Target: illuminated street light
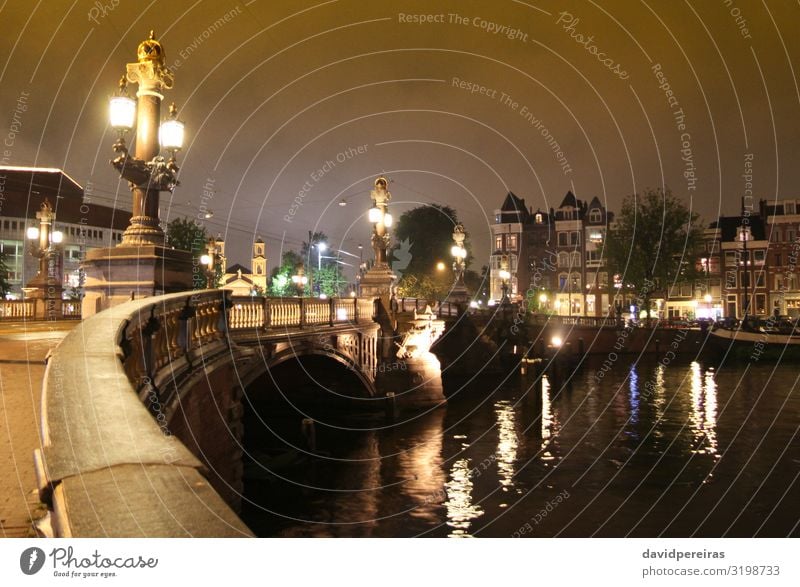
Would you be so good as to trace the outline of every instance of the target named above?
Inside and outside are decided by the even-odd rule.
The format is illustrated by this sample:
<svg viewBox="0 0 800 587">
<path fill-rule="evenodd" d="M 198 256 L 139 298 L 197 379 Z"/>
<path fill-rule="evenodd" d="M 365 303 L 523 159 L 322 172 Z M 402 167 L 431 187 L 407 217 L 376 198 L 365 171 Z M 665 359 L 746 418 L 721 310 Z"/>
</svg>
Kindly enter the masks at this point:
<svg viewBox="0 0 800 587">
<path fill-rule="evenodd" d="M 305 286 L 308 282 L 308 278 L 305 274 L 304 267 L 301 263 L 298 267 L 296 274 L 291 277 L 292 281 L 295 285 L 298 291 L 298 296 L 302 296 L 304 291 Z"/>
<path fill-rule="evenodd" d="M 56 316 L 60 318 L 62 283 L 60 250 L 57 245 L 63 241 L 63 232 L 53 230 L 55 219 L 55 212 L 46 198 L 35 216 L 39 221 L 39 227 L 31 226 L 26 231 L 26 237 L 33 242 L 39 241 L 32 247 L 31 254 L 39 258 L 39 268 L 36 276 L 29 281 L 25 289 L 31 291 L 30 298 L 41 299 L 45 301 L 41 309 L 36 305 L 36 312 L 47 312 L 47 316 L 43 314 L 36 318 L 43 318 Z"/>
<path fill-rule="evenodd" d="M 172 191 L 178 184 L 175 155 L 183 146 L 185 135 L 184 123 L 177 119 L 177 110 L 172 103 L 169 118 L 161 124 L 160 111 L 163 90 L 173 88 L 174 76 L 166 66 L 163 48 L 151 31 L 149 38 L 138 45 L 138 62 L 127 64 L 127 72 L 120 82 L 118 94 L 110 99 L 109 111 L 110 125 L 119 133 L 113 149 L 119 155 L 111 162 L 122 177 L 130 183 L 132 192 L 132 213 L 130 223 L 123 235 L 122 244 L 148 244 L 163 245 L 165 235 L 159 224 L 159 195 L 161 191 Z M 136 125 L 135 153 L 130 155 L 123 136 Z M 139 87 L 136 102 L 127 95 L 127 82 L 137 83 Z M 167 161 L 159 154 L 161 147 L 171 154 Z"/>
</svg>

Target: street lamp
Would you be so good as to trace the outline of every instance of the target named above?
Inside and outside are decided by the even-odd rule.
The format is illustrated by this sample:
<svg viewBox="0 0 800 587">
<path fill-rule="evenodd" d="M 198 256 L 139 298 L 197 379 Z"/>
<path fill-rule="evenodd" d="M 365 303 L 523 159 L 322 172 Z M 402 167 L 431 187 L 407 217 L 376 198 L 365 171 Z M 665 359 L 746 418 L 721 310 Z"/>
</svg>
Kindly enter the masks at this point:
<svg viewBox="0 0 800 587">
<path fill-rule="evenodd" d="M 39 268 L 37 274 L 27 285 L 25 289 L 31 291 L 30 298 L 41 299 L 45 302 L 41 307 L 37 304 L 35 310 L 36 318 L 60 318 L 61 306 L 62 281 L 59 254 L 56 246 L 63 241 L 63 233 L 53 230 L 53 224 L 55 220 L 55 212 L 46 198 L 35 216 L 39 221 L 39 227 L 31 226 L 26 231 L 26 236 L 33 243 L 38 241 L 37 246 L 31 251 L 33 255 L 39 258 Z"/>
<path fill-rule="evenodd" d="M 390 238 L 387 230 L 393 223 L 393 218 L 388 212 L 388 203 L 391 198 L 391 194 L 386 190 L 388 183 L 385 177 L 380 177 L 375 180 L 374 188 L 371 192 L 372 206 L 369 211 L 368 216 L 369 220 L 373 225 L 372 243 L 375 256 L 375 266 L 378 268 L 388 268 L 387 251 Z"/>
<path fill-rule="evenodd" d="M 159 195 L 161 191 L 171 191 L 178 185 L 175 155 L 183 146 L 184 136 L 184 124 L 177 119 L 177 110 L 173 104 L 170 108 L 170 118 L 159 125 L 162 90 L 173 88 L 174 77 L 165 64 L 164 49 L 151 32 L 149 38 L 140 44 L 137 51 L 138 62 L 127 64 L 127 70 L 120 82 L 118 94 L 111 98 L 109 112 L 111 126 L 119 133 L 113 149 L 118 155 L 111 163 L 125 180 L 130 183 L 132 192 L 132 214 L 130 223 L 123 235 L 122 243 L 136 245 L 148 244 L 163 245 L 165 235 L 159 224 Z M 131 156 L 125 143 L 124 134 L 136 126 L 135 153 Z M 127 82 L 138 84 L 137 100 L 133 100 L 127 93 Z M 167 161 L 159 153 L 161 147 L 171 154 Z"/>
<path fill-rule="evenodd" d="M 322 253 L 326 251 L 327 249 L 327 244 L 324 242 L 320 242 L 316 244 L 316 246 L 318 250 L 318 270 L 321 270 L 321 265 Z"/>
<path fill-rule="evenodd" d="M 506 269 L 501 269 L 499 273 L 501 280 L 501 286 L 502 294 L 501 303 L 505 304 L 509 303 L 508 292 L 508 281 L 511 276 L 510 272 Z"/>
<path fill-rule="evenodd" d="M 452 237 L 455 244 L 451 248 L 451 254 L 454 258 L 453 266 L 453 270 L 455 274 L 455 286 L 464 285 L 464 281 L 465 261 L 467 254 L 464 244 L 466 236 L 463 225 L 459 222 L 454 228 Z"/>
<path fill-rule="evenodd" d="M 216 241 L 212 236 L 209 240 L 206 246 L 206 253 L 200 256 L 200 263 L 204 269 L 206 277 L 206 285 L 207 289 L 212 289 L 217 287 L 216 278 L 216 270 L 218 257 Z"/>
<path fill-rule="evenodd" d="M 389 299 L 393 292 L 392 285 L 396 277 L 392 272 L 388 259 L 388 249 L 390 241 L 389 228 L 393 223 L 393 219 L 388 210 L 388 204 L 391 199 L 391 193 L 387 190 L 388 182 L 386 178 L 382 176 L 375 179 L 374 186 L 370 193 L 371 205 L 367 217 L 372 226 L 371 242 L 374 254 L 374 262 L 371 266 L 361 277 L 359 295 L 381 297 L 388 308 L 390 304 Z"/>
<path fill-rule="evenodd" d="M 47 198 L 40 206 L 40 211 L 36 213 L 36 217 L 39 221 L 39 227 L 32 226 L 27 229 L 26 234 L 29 240 L 34 241 L 38 241 L 38 247 L 32 253 L 39 257 L 40 263 L 37 278 L 41 279 L 45 279 L 48 273 L 48 261 L 55 251 L 54 245 L 60 244 L 63 240 L 63 232 L 51 230 L 55 219 L 55 214 Z"/>
<path fill-rule="evenodd" d="M 303 264 L 299 264 L 296 274 L 291 277 L 292 281 L 295 285 L 298 291 L 298 296 L 302 296 L 304 291 L 305 286 L 308 282 L 308 278 L 305 274 Z"/>
</svg>

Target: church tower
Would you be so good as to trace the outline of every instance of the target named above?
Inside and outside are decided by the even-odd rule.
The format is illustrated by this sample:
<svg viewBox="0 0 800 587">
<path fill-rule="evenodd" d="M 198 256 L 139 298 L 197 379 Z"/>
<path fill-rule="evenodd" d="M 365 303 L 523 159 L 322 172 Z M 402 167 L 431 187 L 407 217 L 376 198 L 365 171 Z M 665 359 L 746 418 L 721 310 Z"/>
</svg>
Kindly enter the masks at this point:
<svg viewBox="0 0 800 587">
<path fill-rule="evenodd" d="M 267 260 L 265 254 L 265 246 L 264 242 L 261 238 L 257 238 L 253 245 L 252 272 L 252 281 L 255 286 L 261 289 L 262 294 L 266 294 L 267 282 Z"/>
</svg>

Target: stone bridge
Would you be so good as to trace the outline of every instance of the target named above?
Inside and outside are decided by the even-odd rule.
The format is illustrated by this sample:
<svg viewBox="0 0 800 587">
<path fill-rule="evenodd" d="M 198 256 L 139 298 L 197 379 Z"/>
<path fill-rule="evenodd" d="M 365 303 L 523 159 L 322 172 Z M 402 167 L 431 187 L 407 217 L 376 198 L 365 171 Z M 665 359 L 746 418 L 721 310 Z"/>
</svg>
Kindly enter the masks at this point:
<svg viewBox="0 0 800 587">
<path fill-rule="evenodd" d="M 444 326 L 433 314 L 414 311 L 401 330 L 407 330 L 398 340 L 397 319 L 385 310 L 379 299 L 231 298 L 228 291 L 214 290 L 152 297 L 125 303 L 90 317 L 69 334 L 49 358 L 44 380 L 42 416 L 43 447 L 35 456 L 42 500 L 51 509 L 43 533 L 56 536 L 251 536 L 251 532 L 237 517 L 243 486 L 243 452 L 244 414 L 270 385 L 294 395 L 294 375 L 281 375 L 281 365 L 300 362 L 302 372 L 313 369 L 316 384 L 302 400 L 344 403 L 349 409 L 401 407 L 428 408 L 444 403 L 438 360 L 427 350 Z M 310 367 L 302 362 L 314 358 Z"/>
</svg>

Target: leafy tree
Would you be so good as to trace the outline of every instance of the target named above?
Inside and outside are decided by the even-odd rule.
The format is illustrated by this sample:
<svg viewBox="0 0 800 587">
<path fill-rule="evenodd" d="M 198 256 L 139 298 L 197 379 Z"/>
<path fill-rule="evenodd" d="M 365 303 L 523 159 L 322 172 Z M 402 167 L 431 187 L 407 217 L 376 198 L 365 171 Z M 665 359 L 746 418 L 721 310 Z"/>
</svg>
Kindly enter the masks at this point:
<svg viewBox="0 0 800 587">
<path fill-rule="evenodd" d="M 0 250 L 0 299 L 5 299 L 6 295 L 10 292 L 11 288 L 10 282 L 8 281 L 9 269 L 6 263 L 6 258 L 7 254 Z"/>
<path fill-rule="evenodd" d="M 193 257 L 193 268 L 198 269 L 193 274 L 192 279 L 193 289 L 205 289 L 207 285 L 204 267 L 200 264 L 199 259 L 206 251 L 208 236 L 204 227 L 185 217 L 175 219 L 168 223 L 166 232 L 167 244 L 173 248 L 191 252 Z"/>
<path fill-rule="evenodd" d="M 393 235 L 397 242 L 408 241 L 411 258 L 404 271 L 404 275 L 425 276 L 434 276 L 437 262 L 442 261 L 448 266 L 452 263 L 451 248 L 454 244 L 452 238 L 453 228 L 458 222 L 457 214 L 455 210 L 447 206 L 432 204 L 415 208 L 403 213 L 400 217 Z M 468 267 L 470 259 L 470 248 L 468 239 L 464 242 L 468 252 L 466 262 Z"/>
<path fill-rule="evenodd" d="M 436 301 L 442 301 L 448 294 L 453 284 L 453 276 L 451 271 L 442 271 L 435 274 L 420 275 L 410 274 L 405 274 L 398 283 L 397 288 L 397 296 L 402 297 L 417 298 L 426 300 L 431 302 Z"/>
<path fill-rule="evenodd" d="M 346 281 L 342 277 L 338 265 L 333 264 L 327 266 L 323 265 L 322 269 L 312 268 L 314 293 L 323 293 L 329 297 L 340 296 L 344 285 L 346 285 Z"/>
<path fill-rule="evenodd" d="M 673 284 L 694 279 L 696 275 L 694 253 L 702 237 L 702 230 L 698 214 L 692 211 L 668 190 L 664 191 L 648 189 L 641 195 L 626 196 L 614 226 L 608 233 L 606 248 L 610 277 L 609 286 L 613 283 L 613 275 L 618 274 L 623 284 L 633 286 L 643 302 L 648 318 L 650 314 L 650 300 L 658 294 L 666 298 Z"/>
<path fill-rule="evenodd" d="M 270 296 L 284 297 L 297 295 L 298 292 L 297 287 L 291 278 L 295 275 L 299 267 L 303 262 L 302 258 L 296 251 L 290 250 L 283 253 L 280 266 L 276 267 L 272 270 L 268 286 L 268 292 Z"/>
</svg>

